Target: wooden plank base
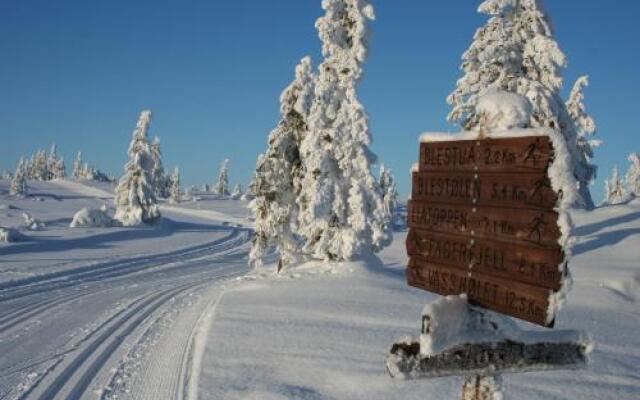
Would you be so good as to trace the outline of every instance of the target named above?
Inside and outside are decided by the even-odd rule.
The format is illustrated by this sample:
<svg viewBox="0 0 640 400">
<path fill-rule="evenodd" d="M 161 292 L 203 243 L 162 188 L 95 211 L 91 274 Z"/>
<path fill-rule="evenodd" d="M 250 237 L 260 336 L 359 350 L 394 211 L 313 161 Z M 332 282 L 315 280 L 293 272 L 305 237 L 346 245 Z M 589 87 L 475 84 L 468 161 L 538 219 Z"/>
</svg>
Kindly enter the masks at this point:
<svg viewBox="0 0 640 400">
<path fill-rule="evenodd" d="M 587 362 L 587 348 L 583 344 L 567 342 L 553 343 L 535 343 L 531 344 L 507 341 L 499 343 L 468 344 L 455 347 L 444 352 L 430 357 L 420 356 L 420 342 L 394 344 L 387 360 L 387 369 L 392 376 L 412 379 L 451 376 L 460 376 L 481 375 L 489 373 L 513 373 L 541 371 L 563 369 L 577 369 L 585 367 Z"/>
</svg>

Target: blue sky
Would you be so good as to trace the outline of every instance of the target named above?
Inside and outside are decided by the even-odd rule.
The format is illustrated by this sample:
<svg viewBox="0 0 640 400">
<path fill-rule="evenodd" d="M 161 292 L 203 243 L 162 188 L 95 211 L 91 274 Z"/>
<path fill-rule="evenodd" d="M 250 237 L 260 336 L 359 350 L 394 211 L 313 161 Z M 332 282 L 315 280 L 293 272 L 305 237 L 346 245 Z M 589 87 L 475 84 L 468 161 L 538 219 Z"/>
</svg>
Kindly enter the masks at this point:
<svg viewBox="0 0 640 400">
<path fill-rule="evenodd" d="M 316 63 L 320 60 L 320 44 L 313 23 L 321 15 L 320 0 L 215 0 L 174 2 L 159 0 L 3 0 L 0 4 L 0 169 L 13 169 L 20 154 L 28 154 L 55 141 L 70 166 L 75 152 L 81 149 L 90 163 L 119 177 L 125 160 L 128 141 L 140 110 L 148 108 L 156 113 L 151 132 L 161 137 L 166 167 L 181 166 L 186 184 L 213 182 L 221 159 L 231 158 L 231 181 L 247 184 L 258 154 L 264 150 L 268 133 L 278 123 L 279 94 L 292 78 L 295 64 L 308 53 Z M 457 128 L 445 122 L 449 107 L 444 100 L 460 76 L 460 56 L 469 45 L 475 30 L 487 20 L 475 12 L 477 1 L 376 0 L 377 20 L 372 26 L 374 37 L 359 96 L 370 116 L 375 153 L 394 170 L 402 195 L 409 191 L 409 167 L 417 160 L 419 133 L 426 131 L 453 131 Z M 599 125 L 598 137 L 606 142 L 595 158 L 602 171 L 593 191 L 596 199 L 602 198 L 602 177 L 608 174 L 615 162 L 625 169 L 627 153 L 640 150 L 640 127 L 636 99 L 640 84 L 637 71 L 640 59 L 640 1 L 548 0 L 544 3 L 555 24 L 556 37 L 570 60 L 565 75 L 566 93 L 579 74 L 590 74 L 592 86 L 587 90 L 587 106 Z"/>
</svg>

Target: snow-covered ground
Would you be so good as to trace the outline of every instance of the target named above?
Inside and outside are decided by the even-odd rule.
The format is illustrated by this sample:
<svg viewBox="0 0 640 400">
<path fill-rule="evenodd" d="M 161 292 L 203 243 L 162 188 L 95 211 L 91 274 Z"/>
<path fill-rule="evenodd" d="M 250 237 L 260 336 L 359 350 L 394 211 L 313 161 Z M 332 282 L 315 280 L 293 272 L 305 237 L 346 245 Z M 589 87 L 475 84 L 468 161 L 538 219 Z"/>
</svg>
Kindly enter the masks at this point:
<svg viewBox="0 0 640 400">
<path fill-rule="evenodd" d="M 338 266 L 306 266 L 275 277 L 267 266 L 261 274 L 246 275 L 250 234 L 245 201 L 220 200 L 204 195 L 199 201 L 161 207 L 164 219 L 160 226 L 140 228 L 68 228 L 74 213 L 84 207 L 97 208 L 106 203 L 112 216 L 113 186 L 65 181 L 42 183 L 29 182 L 31 196 L 17 201 L 7 195 L 8 182 L 0 180 L 0 226 L 19 228 L 28 241 L 0 245 L 0 399 L 32 398 L 49 399 L 331 399 L 459 399 L 461 379 L 448 378 L 414 381 L 394 381 L 385 372 L 385 357 L 395 339 L 418 335 L 421 310 L 435 295 L 405 286 L 405 232 L 396 232 L 394 244 L 377 258 Z M 590 213 L 574 212 L 577 240 L 571 265 L 575 284 L 557 321 L 557 327 L 589 331 L 597 344 L 588 370 L 508 375 L 505 379 L 507 394 L 516 399 L 637 399 L 640 392 L 640 201 L 629 204 L 602 208 Z M 24 211 L 45 223 L 44 229 L 32 232 L 22 227 Z"/>
<path fill-rule="evenodd" d="M 438 296 L 406 287 L 404 275 L 406 260 L 404 245 L 405 233 L 397 233 L 392 247 L 382 253 L 379 260 L 368 260 L 333 269 L 325 267 L 323 272 L 297 271 L 281 277 L 268 276 L 242 280 L 227 290 L 215 309 L 203 358 L 203 366 L 198 386 L 202 398 L 229 399 L 454 399 L 460 397 L 461 379 L 447 378 L 412 381 L 394 381 L 385 373 L 384 360 L 393 342 L 401 337 L 419 335 L 421 308 Z M 590 367 L 585 370 L 507 375 L 505 379 L 507 394 L 516 399 L 636 399 L 640 397 L 640 259 L 640 201 L 629 205 L 603 208 L 590 213 L 574 213 L 578 238 L 571 267 L 574 277 L 574 286 L 566 305 L 558 317 L 557 328 L 580 329 L 591 333 L 596 343 Z M 525 328 L 538 329 L 523 322 Z"/>
<path fill-rule="evenodd" d="M 167 399 L 186 398 L 194 375 L 194 347 L 203 318 L 229 281 L 247 272 L 247 254 L 250 231 L 235 223 L 246 218 L 246 203 L 234 202 L 236 212 L 227 218 L 220 212 L 201 210 L 182 212 L 174 207 L 162 209 L 165 218 L 159 226 L 139 228 L 68 228 L 74 212 L 84 207 L 98 208 L 104 203 L 111 207 L 113 186 L 101 184 L 92 185 L 67 181 L 39 183 L 29 182 L 31 196 L 17 200 L 7 196 L 7 182 L 0 181 L 0 225 L 20 228 L 23 222 L 21 214 L 25 211 L 45 223 L 44 229 L 37 231 L 20 230 L 28 239 L 22 243 L 0 244 L 0 395 L 0 399 L 29 398 L 49 399 L 122 398 Z M 198 206 L 205 208 L 214 202 L 202 201 Z"/>
</svg>

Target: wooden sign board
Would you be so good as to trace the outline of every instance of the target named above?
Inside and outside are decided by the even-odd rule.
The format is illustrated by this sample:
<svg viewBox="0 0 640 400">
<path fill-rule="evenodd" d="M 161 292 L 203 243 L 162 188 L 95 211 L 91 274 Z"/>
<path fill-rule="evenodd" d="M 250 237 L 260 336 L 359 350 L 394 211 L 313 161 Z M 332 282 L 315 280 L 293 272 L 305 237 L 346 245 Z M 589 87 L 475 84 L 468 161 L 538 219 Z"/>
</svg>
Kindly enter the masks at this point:
<svg viewBox="0 0 640 400">
<path fill-rule="evenodd" d="M 486 172 L 503 172 L 507 170 L 514 172 L 543 172 L 549 164 L 553 155 L 552 145 L 547 137 L 541 136 L 536 137 L 495 139 L 487 140 L 465 140 L 421 143 L 419 168 L 421 171 L 444 172 L 456 171 L 461 172 L 479 171 Z"/>
<path fill-rule="evenodd" d="M 535 247 L 553 248 L 557 245 L 560 234 L 557 224 L 553 223 L 557 220 L 558 215 L 555 211 L 522 209 L 514 210 L 506 208 L 483 206 L 478 213 L 478 207 L 450 204 L 434 204 L 427 201 L 411 200 L 408 203 L 408 223 L 415 228 L 439 233 L 462 234 L 469 234 L 479 238 L 496 239 L 511 243 L 520 243 L 525 242 Z"/>
<path fill-rule="evenodd" d="M 543 326 L 553 326 L 554 315 L 548 315 L 552 294 L 561 288 L 566 271 L 563 250 L 559 243 L 558 215 L 554 209 L 560 196 L 552 189 L 547 170 L 553 158 L 553 146 L 545 135 L 512 138 L 468 140 L 421 143 L 419 169 L 413 173 L 412 197 L 409 203 L 407 249 L 410 259 L 407 274 L 408 285 L 444 295 L 467 294 L 471 303 Z"/>
</svg>

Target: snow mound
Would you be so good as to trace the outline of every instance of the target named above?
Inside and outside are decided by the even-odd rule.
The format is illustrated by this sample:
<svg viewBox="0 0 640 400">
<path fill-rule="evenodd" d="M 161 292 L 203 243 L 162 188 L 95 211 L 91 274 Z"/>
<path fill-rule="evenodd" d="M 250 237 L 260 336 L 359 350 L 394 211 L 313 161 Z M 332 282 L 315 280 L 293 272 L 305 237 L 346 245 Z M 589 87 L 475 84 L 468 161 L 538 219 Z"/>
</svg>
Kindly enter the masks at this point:
<svg viewBox="0 0 640 400">
<path fill-rule="evenodd" d="M 75 214 L 71 223 L 70 227 L 74 228 L 83 227 L 109 227 L 114 226 L 114 222 L 112 218 L 107 214 L 106 206 L 103 205 L 100 209 L 84 208 L 80 210 Z"/>
<path fill-rule="evenodd" d="M 485 130 L 495 131 L 496 130 L 507 130 L 515 128 L 523 128 L 527 127 L 531 118 L 532 110 L 532 106 L 528 99 L 517 94 L 503 91 L 492 90 L 481 96 L 478 100 L 476 108 L 476 112 L 484 117 L 486 123 L 482 124 Z"/>
<path fill-rule="evenodd" d="M 429 357 L 464 344 L 482 344 L 509 341 L 532 344 L 541 342 L 548 343 L 570 342 L 584 344 L 590 353 L 593 348 L 593 343 L 591 338 L 583 332 L 571 330 L 539 331 L 530 331 L 522 330 L 514 320 L 492 311 L 469 306 L 466 295 L 446 296 L 426 305 L 423 311 L 423 317 L 428 325 L 428 333 L 420 335 L 420 353 L 424 356 Z"/>
<path fill-rule="evenodd" d="M 513 129 L 490 131 L 484 133 L 484 138 L 498 139 L 505 138 L 515 138 L 533 136 L 547 136 L 551 137 L 554 134 L 552 130 L 548 128 L 521 128 L 517 129 Z M 421 143 L 454 141 L 467 140 L 475 140 L 479 139 L 479 133 L 476 131 L 463 131 L 455 134 L 442 132 L 426 132 L 422 134 L 419 139 Z M 412 168 L 412 172 L 418 171 L 419 166 L 416 162 Z"/>
<path fill-rule="evenodd" d="M 16 230 L 12 228 L 10 228 L 0 227 L 0 243 L 7 243 L 18 242 L 22 241 L 26 238 Z"/>
</svg>

